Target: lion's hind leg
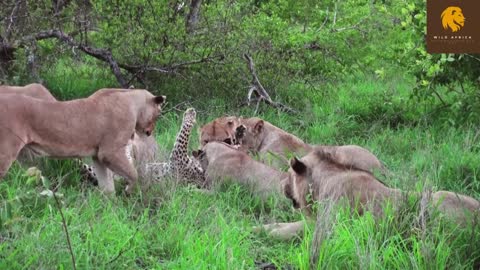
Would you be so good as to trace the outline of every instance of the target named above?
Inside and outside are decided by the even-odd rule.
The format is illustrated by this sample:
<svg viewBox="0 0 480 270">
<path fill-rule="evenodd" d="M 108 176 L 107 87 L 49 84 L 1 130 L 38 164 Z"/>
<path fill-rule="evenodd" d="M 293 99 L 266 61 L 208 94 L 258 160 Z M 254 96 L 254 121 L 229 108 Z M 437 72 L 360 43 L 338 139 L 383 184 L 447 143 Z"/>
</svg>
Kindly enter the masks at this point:
<svg viewBox="0 0 480 270">
<path fill-rule="evenodd" d="M 112 173 L 103 162 L 100 161 L 96 158 L 92 158 L 93 162 L 93 166 L 91 166 L 94 177 L 95 175 L 97 182 L 98 180 L 98 185 L 101 191 L 107 194 L 111 194 L 115 192 L 114 182 L 113 179 L 113 175 Z"/>
</svg>

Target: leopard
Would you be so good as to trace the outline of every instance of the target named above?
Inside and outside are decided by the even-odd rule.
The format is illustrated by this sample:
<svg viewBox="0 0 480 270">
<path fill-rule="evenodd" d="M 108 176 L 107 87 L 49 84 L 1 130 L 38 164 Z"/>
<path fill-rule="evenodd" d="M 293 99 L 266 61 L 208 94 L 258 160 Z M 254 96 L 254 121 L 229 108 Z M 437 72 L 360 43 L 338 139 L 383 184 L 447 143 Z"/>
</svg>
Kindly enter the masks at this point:
<svg viewBox="0 0 480 270">
<path fill-rule="evenodd" d="M 197 185 L 199 187 L 204 187 L 205 183 L 205 173 L 199 161 L 188 154 L 188 148 L 190 136 L 193 128 L 196 123 L 196 112 L 194 108 L 188 108 L 184 113 L 182 124 L 177 136 L 172 150 L 166 162 L 149 162 L 145 164 L 135 164 L 142 167 L 137 170 L 145 172 L 143 177 L 148 179 L 154 183 L 158 183 L 169 177 L 177 179 L 188 183 Z M 97 174 L 95 166 L 84 163 L 80 163 L 80 172 L 83 178 L 93 183 L 97 183 Z M 135 163 L 139 150 L 136 146 L 135 140 L 131 140 L 127 146 L 126 151 L 127 158 L 131 163 Z"/>
</svg>

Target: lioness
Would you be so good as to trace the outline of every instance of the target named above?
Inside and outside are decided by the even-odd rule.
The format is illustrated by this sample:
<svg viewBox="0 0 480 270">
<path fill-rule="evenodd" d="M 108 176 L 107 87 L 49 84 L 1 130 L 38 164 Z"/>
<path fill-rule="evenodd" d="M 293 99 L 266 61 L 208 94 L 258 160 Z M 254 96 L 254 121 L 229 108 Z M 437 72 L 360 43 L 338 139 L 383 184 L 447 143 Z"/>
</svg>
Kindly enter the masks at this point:
<svg viewBox="0 0 480 270">
<path fill-rule="evenodd" d="M 0 85 L 0 94 L 8 94 L 15 93 L 24 95 L 44 100 L 51 101 L 56 101 L 56 98 L 42 85 L 37 83 L 33 83 L 25 86 L 14 86 Z"/>
<path fill-rule="evenodd" d="M 263 162 L 267 159 L 266 154 L 273 153 L 275 157 L 279 157 L 271 164 L 278 168 L 288 164 L 288 158 L 290 154 L 302 156 L 315 149 L 319 149 L 331 153 L 340 163 L 347 164 L 351 164 L 356 167 L 372 172 L 378 170 L 385 174 L 385 169 L 383 165 L 376 156 L 366 149 L 356 145 L 330 146 L 319 145 L 315 146 L 309 145 L 299 138 L 279 128 L 268 122 L 256 117 L 248 118 L 228 117 L 219 118 L 202 127 L 201 132 L 201 141 L 202 145 L 210 141 L 234 141 L 239 143 L 243 149 L 259 153 Z M 235 139 L 229 139 L 233 131 Z"/>
<path fill-rule="evenodd" d="M 373 203 L 371 211 L 376 215 L 381 214 L 383 202 L 387 199 L 395 201 L 400 198 L 401 191 L 397 189 L 392 189 L 386 186 L 375 178 L 370 172 L 363 170 L 352 165 L 348 165 L 341 163 L 330 153 L 317 148 L 301 159 L 300 160 L 295 157 L 291 159 L 291 167 L 289 170 L 289 177 L 285 188 L 292 197 L 291 199 L 302 209 L 307 209 L 307 198 L 311 195 L 312 200 L 320 201 L 328 199 L 336 201 L 344 197 L 354 207 L 358 203 L 358 212 L 362 214 L 369 203 Z"/>
<path fill-rule="evenodd" d="M 235 144 L 235 132 L 237 128 L 240 124 L 240 118 L 233 116 L 228 116 L 224 117 L 218 118 L 206 124 L 200 128 L 200 142 L 201 146 L 203 146 L 210 142 L 215 141 L 220 142 L 224 142 L 228 144 Z"/>
<path fill-rule="evenodd" d="M 147 163 L 154 162 L 157 154 L 158 146 L 154 136 L 147 136 L 146 134 L 135 132 L 134 138 L 130 141 L 132 153 L 130 153 L 135 162 L 136 169 L 140 169 L 138 174 L 143 178 L 147 175 L 143 170 L 144 166 L 141 166 Z M 49 101 L 58 101 L 50 92 L 50 91 L 41 84 L 34 83 L 24 86 L 8 86 L 4 85 L 0 86 L 0 94 L 10 94 L 15 93 Z M 26 163 L 32 166 L 36 154 L 27 146 L 23 148 L 18 156 L 18 160 L 23 163 Z M 82 169 L 87 170 L 83 172 L 85 178 L 89 178 L 93 182 L 97 182 L 96 172 L 96 168 L 88 165 L 79 160 L 82 166 L 83 165 Z"/>
<path fill-rule="evenodd" d="M 388 200 L 395 206 L 400 205 L 402 198 L 402 190 L 389 188 L 375 178 L 371 173 L 354 167 L 339 163 L 330 153 L 319 150 L 315 150 L 299 160 L 295 157 L 291 161 L 291 166 L 285 186 L 285 193 L 302 208 L 308 210 L 308 199 L 316 201 L 330 201 L 337 202 L 342 201 L 348 203 L 352 209 L 356 209 L 360 215 L 369 210 L 376 216 L 383 215 L 383 204 Z M 480 215 L 480 202 L 468 196 L 446 191 L 439 191 L 432 194 L 431 200 L 441 213 L 461 224 L 468 222 L 472 217 Z M 294 235 L 294 230 L 300 231 L 304 228 L 297 223 L 267 224 L 264 228 L 271 231 L 272 235 L 283 238 Z M 282 235 L 282 232 L 288 232 L 288 235 Z"/>
<path fill-rule="evenodd" d="M 37 83 L 33 83 L 25 86 L 16 86 L 0 85 L 0 94 L 19 94 L 29 96 L 31 97 L 49 101 L 56 101 L 56 98 L 42 85 Z M 31 164 L 34 159 L 35 154 L 26 147 L 22 149 L 19 155 L 18 159 L 23 163 Z"/>
<path fill-rule="evenodd" d="M 101 89 L 87 98 L 63 102 L 39 100 L 28 96 L 13 94 L 0 95 L 0 178 L 4 177 L 12 163 L 16 159 L 19 152 L 26 145 L 39 155 L 63 158 L 92 156 L 97 167 L 101 169 L 99 176 L 99 186 L 106 192 L 114 192 L 113 180 L 106 176 L 107 167 L 128 180 L 126 191 L 131 192 L 137 179 L 137 172 L 126 156 L 126 147 L 135 131 L 150 135 L 155 127 L 155 122 L 161 111 L 161 105 L 165 100 L 164 96 L 155 96 L 145 90 Z"/>
<path fill-rule="evenodd" d="M 252 186 L 256 192 L 263 193 L 276 192 L 283 193 L 283 185 L 280 179 L 286 179 L 287 173 L 282 173 L 260 162 L 254 160 L 246 153 L 235 148 L 225 143 L 215 142 L 209 142 L 201 150 L 193 152 L 194 157 L 198 159 L 205 173 L 206 180 L 208 184 L 212 184 L 212 182 L 218 179 L 224 179 L 228 178 L 235 181 Z"/>
</svg>

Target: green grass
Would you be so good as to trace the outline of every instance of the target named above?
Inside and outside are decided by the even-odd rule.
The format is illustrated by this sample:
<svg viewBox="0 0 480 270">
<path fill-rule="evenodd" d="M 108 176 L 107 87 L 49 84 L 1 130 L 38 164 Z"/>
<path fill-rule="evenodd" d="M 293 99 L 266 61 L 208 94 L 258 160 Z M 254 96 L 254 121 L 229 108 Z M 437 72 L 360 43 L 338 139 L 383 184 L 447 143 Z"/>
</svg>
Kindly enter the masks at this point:
<svg viewBox="0 0 480 270">
<path fill-rule="evenodd" d="M 265 235 L 251 232 L 253 226 L 276 221 L 296 221 L 304 218 L 286 199 L 277 197 L 262 199 L 245 187 L 230 183 L 217 186 L 213 194 L 199 192 L 191 187 L 177 185 L 170 180 L 147 191 L 128 197 L 120 195 L 114 198 L 103 196 L 96 188 L 81 182 L 73 162 L 45 160 L 41 162 L 41 169 L 53 185 L 59 185 L 62 207 L 68 226 L 78 269 L 254 269 L 257 263 L 268 262 L 284 268 L 308 269 L 314 225 L 310 224 L 304 235 L 291 241 L 272 240 Z M 291 98 L 296 101 L 291 105 L 302 109 L 302 115 L 288 115 L 261 105 L 259 116 L 311 143 L 318 144 L 359 144 L 371 150 L 387 165 L 393 175 L 384 180 L 388 185 L 408 190 L 420 190 L 424 187 L 456 191 L 480 199 L 480 138 L 477 126 L 452 127 L 426 114 L 426 109 L 411 102 L 408 98 L 412 84 L 404 80 L 378 81 L 368 78 L 352 78 L 343 83 L 302 93 L 305 99 Z M 337 209 L 333 214 L 334 223 L 320 249 L 319 266 L 323 269 L 466 269 L 480 266 L 480 233 L 470 228 L 457 228 L 451 224 L 430 219 L 425 230 L 418 225 L 416 209 L 376 220 L 368 214 L 362 217 L 352 217 L 348 209 Z M 15 164 L 0 185 L 0 269 L 71 269 L 71 263 L 59 212 L 52 198 L 41 196 L 42 184 L 34 181 L 25 175 L 25 169 Z M 94 89 L 109 85 L 110 81 L 103 79 L 87 79 L 92 75 L 78 76 L 68 75 L 68 67 L 64 77 L 49 76 L 49 86 L 61 99 L 88 95 Z M 199 110 L 199 126 L 223 114 L 253 115 L 252 108 L 236 108 L 219 98 L 209 101 L 188 101 Z M 183 112 L 172 110 L 162 116 L 157 125 L 157 139 L 165 156 L 173 145 Z M 198 133 L 192 135 L 192 148 L 198 148 Z M 170 100 L 169 108 L 180 101 Z"/>
</svg>

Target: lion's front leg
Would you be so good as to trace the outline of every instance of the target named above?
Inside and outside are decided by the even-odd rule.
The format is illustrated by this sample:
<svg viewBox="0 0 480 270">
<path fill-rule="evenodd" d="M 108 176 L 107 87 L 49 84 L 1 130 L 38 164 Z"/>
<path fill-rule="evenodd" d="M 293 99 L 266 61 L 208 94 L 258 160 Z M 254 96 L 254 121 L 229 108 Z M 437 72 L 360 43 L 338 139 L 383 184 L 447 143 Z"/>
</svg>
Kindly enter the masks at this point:
<svg viewBox="0 0 480 270">
<path fill-rule="evenodd" d="M 108 151 L 110 150 L 101 149 L 98 156 L 99 160 L 106 166 L 111 170 L 120 176 L 127 180 L 127 184 L 126 191 L 129 195 L 133 190 L 136 182 L 138 178 L 138 174 L 131 161 L 127 156 L 125 147 L 121 147 Z"/>
</svg>

